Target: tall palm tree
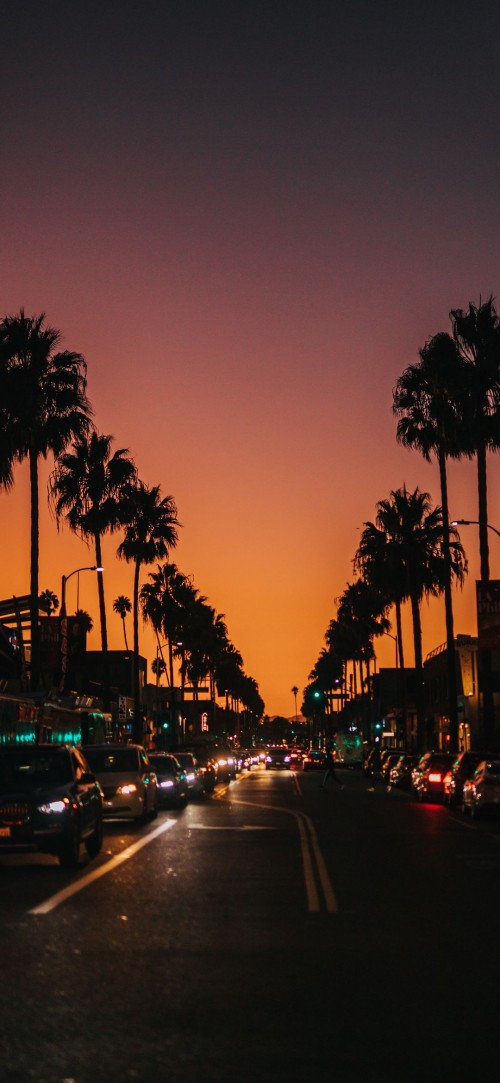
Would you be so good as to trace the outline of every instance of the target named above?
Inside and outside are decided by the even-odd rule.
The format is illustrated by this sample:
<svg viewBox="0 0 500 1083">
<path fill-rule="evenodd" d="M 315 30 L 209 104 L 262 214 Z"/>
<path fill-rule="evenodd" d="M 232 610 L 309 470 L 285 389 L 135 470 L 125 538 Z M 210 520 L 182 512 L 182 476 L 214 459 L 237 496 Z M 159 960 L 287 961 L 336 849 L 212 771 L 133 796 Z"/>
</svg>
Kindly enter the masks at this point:
<svg viewBox="0 0 500 1083">
<path fill-rule="evenodd" d="M 126 448 L 111 452 L 112 436 L 101 434 L 94 430 L 90 434 L 80 437 L 74 444 L 72 450 L 60 455 L 50 480 L 50 496 L 55 509 L 58 525 L 64 515 L 72 531 L 86 540 L 92 540 L 94 546 L 96 566 L 102 567 L 102 537 L 104 533 L 116 531 L 120 524 L 121 503 L 126 490 L 137 472 Z M 101 635 L 101 647 L 105 666 L 108 647 L 104 584 L 104 573 L 98 575 L 98 589 Z"/>
<path fill-rule="evenodd" d="M 443 547 L 445 531 L 441 506 L 432 507 L 429 494 L 418 489 L 409 493 L 405 486 L 390 493 L 390 498 L 379 502 L 377 508 L 376 526 L 385 533 L 390 555 L 390 563 L 396 571 L 397 591 L 404 590 L 404 597 L 410 601 L 412 617 L 416 677 L 416 704 L 419 748 L 423 748 L 425 741 L 424 731 L 425 721 L 421 618 L 420 607 L 424 597 L 437 596 L 443 593 L 446 574 Z M 465 557 L 456 532 L 451 527 L 449 531 L 452 574 L 459 583 L 463 582 L 466 571 Z"/>
<path fill-rule="evenodd" d="M 133 615 L 134 645 L 133 649 L 134 667 L 134 739 L 142 743 L 142 721 L 140 715 L 140 694 L 138 665 L 139 647 L 139 629 L 138 625 L 140 572 L 142 565 L 150 565 L 156 560 L 166 558 L 170 549 L 175 548 L 178 538 L 177 529 L 178 525 L 176 504 L 171 496 L 161 498 L 160 486 L 149 487 L 139 480 L 130 487 L 121 509 L 124 538 L 118 548 L 118 556 L 134 564 Z"/>
<path fill-rule="evenodd" d="M 16 316 L 5 316 L 0 325 L 0 404 L 0 428 L 3 434 L 0 443 L 0 477 L 9 482 L 8 464 L 29 460 L 31 512 L 30 595 L 31 653 L 30 685 L 35 689 L 39 683 L 38 584 L 39 552 L 39 518 L 38 465 L 40 457 L 46 458 L 50 452 L 57 458 L 73 439 L 79 437 L 88 430 L 92 410 L 86 395 L 86 364 L 81 353 L 57 350 L 61 337 L 60 331 L 45 324 L 45 313 L 29 317 L 22 308 Z"/>
<path fill-rule="evenodd" d="M 453 618 L 451 557 L 449 539 L 449 515 L 447 473 L 446 465 L 448 456 L 457 459 L 471 452 L 470 432 L 463 427 L 465 384 L 464 365 L 455 341 L 449 334 L 442 332 L 430 339 L 420 351 L 420 362 L 407 367 L 398 381 L 393 393 L 393 410 L 398 419 L 397 440 L 407 447 L 418 449 L 427 461 L 436 456 L 439 468 L 444 535 L 443 550 L 445 576 L 444 589 L 447 650 L 448 710 L 450 721 L 450 751 L 458 751 L 458 688 Z"/>
<path fill-rule="evenodd" d="M 129 649 L 127 639 L 125 619 L 132 609 L 132 605 L 129 598 L 123 595 L 119 595 L 113 602 L 113 610 L 121 617 L 122 621 L 125 646 L 127 653 Z"/>
<path fill-rule="evenodd" d="M 464 416 L 464 430 L 472 441 L 472 448 L 477 460 L 480 575 L 482 581 L 488 581 L 490 576 L 489 567 L 488 511 L 487 490 L 487 451 L 500 448 L 500 320 L 491 295 L 487 301 L 476 306 L 470 303 L 467 310 L 458 309 L 450 311 L 454 340 L 465 367 L 467 400 Z M 482 677 L 483 707 L 483 739 L 486 746 L 492 744 L 495 737 L 495 717 L 492 672 L 492 650 L 482 649 L 480 653 Z"/>
<path fill-rule="evenodd" d="M 454 341 L 464 366 L 467 394 L 463 427 L 468 431 L 477 460 L 480 558 L 482 580 L 489 580 L 489 552 L 487 498 L 487 450 L 497 450 L 500 446 L 500 320 L 491 297 L 477 307 L 470 303 L 468 310 L 455 309 L 451 311 Z"/>
<path fill-rule="evenodd" d="M 169 686 L 174 689 L 174 656 L 176 643 L 182 642 L 185 619 L 185 610 L 190 604 L 193 594 L 197 594 L 190 577 L 182 574 L 175 563 L 166 562 L 162 565 L 157 565 L 156 571 L 148 573 L 150 582 L 143 585 L 140 591 L 140 599 L 143 618 L 151 623 L 156 635 L 159 655 L 163 659 L 163 648 L 165 644 L 160 642 L 160 637 L 166 641 L 168 652 L 168 668 Z"/>
</svg>

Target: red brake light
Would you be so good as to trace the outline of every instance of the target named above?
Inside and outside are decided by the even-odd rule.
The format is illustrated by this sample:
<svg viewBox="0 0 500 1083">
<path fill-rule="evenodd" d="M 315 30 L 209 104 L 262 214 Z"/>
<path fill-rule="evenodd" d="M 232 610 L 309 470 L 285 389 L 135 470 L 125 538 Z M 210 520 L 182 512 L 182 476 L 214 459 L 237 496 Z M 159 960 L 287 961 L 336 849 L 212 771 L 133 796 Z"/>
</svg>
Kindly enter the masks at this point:
<svg viewBox="0 0 500 1083">
<path fill-rule="evenodd" d="M 429 782 L 438 783 L 442 782 L 442 774 L 439 772 L 430 772 L 428 778 Z"/>
</svg>

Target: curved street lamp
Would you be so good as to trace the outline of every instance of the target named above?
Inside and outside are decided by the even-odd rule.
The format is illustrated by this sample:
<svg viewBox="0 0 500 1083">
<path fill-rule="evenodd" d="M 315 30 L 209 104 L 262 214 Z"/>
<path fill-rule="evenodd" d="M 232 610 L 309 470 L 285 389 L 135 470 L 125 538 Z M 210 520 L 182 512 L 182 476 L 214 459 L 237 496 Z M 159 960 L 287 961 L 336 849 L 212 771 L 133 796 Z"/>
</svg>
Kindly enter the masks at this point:
<svg viewBox="0 0 500 1083">
<path fill-rule="evenodd" d="M 84 566 L 73 570 L 68 576 L 62 575 L 61 592 L 61 602 L 59 618 L 60 620 L 60 640 L 61 662 L 61 674 L 59 686 L 59 691 L 64 692 L 68 663 L 68 627 L 66 609 L 66 583 L 73 575 L 86 570 L 102 573 L 104 568 L 96 566 Z"/>
<path fill-rule="evenodd" d="M 460 519 L 452 521 L 450 525 L 455 527 L 461 525 L 480 525 L 478 520 Z M 491 530 L 500 537 L 500 530 L 496 528 L 489 523 L 486 523 L 487 528 Z"/>
</svg>

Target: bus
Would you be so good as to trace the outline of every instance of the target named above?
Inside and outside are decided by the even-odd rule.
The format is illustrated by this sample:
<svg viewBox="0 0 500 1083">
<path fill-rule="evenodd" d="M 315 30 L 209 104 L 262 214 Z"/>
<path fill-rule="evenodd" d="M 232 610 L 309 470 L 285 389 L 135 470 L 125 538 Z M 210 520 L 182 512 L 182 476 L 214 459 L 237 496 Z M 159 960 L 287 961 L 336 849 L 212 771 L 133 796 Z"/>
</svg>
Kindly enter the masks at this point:
<svg viewBox="0 0 500 1083">
<path fill-rule="evenodd" d="M 115 737 L 112 715 L 89 703 L 84 706 L 66 707 L 47 699 L 45 694 L 28 694 L 0 693 L 0 745 L 11 744 L 61 743 L 68 744 L 94 744 L 112 741 Z"/>
</svg>

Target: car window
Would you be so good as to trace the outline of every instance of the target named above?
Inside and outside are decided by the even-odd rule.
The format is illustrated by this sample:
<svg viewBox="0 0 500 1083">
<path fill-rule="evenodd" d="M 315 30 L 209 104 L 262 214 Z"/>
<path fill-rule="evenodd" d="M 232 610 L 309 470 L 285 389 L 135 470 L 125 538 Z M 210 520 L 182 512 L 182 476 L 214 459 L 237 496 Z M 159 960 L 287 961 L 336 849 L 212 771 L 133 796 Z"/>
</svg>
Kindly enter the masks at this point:
<svg viewBox="0 0 500 1083">
<path fill-rule="evenodd" d="M 138 768 L 138 761 L 136 749 L 124 747 L 117 749 L 86 748 L 85 755 L 91 769 L 98 775 L 102 773 L 108 773 L 137 772 Z"/>
<path fill-rule="evenodd" d="M 0 788 L 5 789 L 16 788 L 26 792 L 45 786 L 63 785 L 74 780 L 68 750 L 48 751 L 33 748 L 27 749 L 0 752 Z"/>
</svg>

